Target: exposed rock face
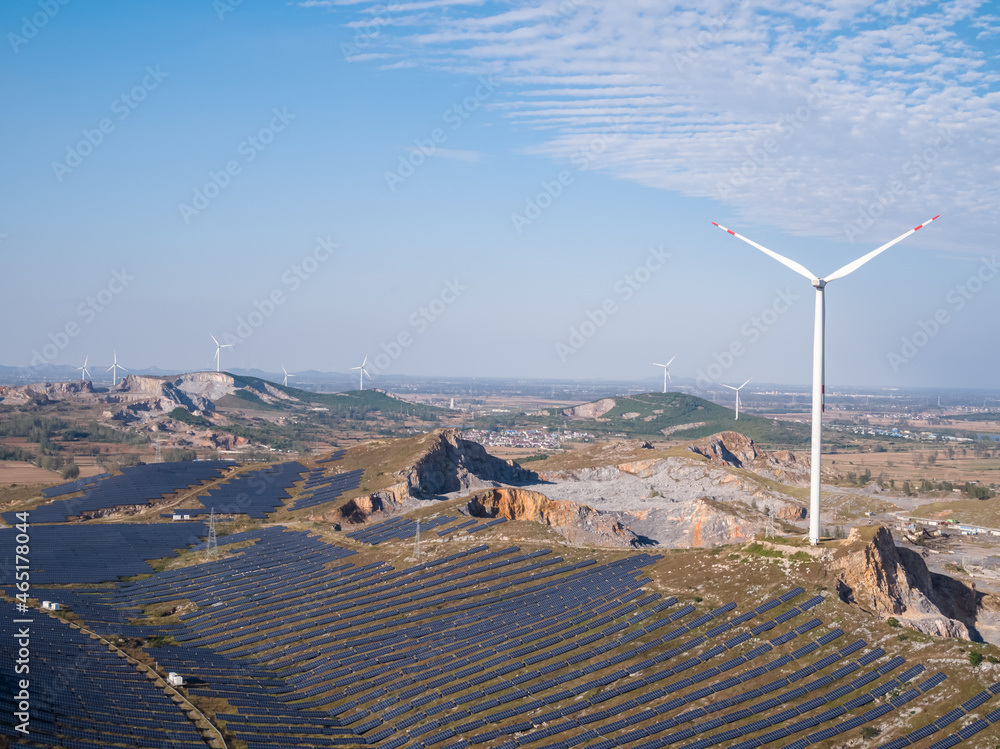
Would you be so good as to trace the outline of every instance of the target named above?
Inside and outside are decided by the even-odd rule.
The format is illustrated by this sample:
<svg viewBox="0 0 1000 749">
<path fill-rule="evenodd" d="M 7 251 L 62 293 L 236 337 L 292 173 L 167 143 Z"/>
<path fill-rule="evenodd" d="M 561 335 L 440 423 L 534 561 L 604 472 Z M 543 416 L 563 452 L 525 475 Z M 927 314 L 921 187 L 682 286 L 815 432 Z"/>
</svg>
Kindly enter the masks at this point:
<svg viewBox="0 0 1000 749">
<path fill-rule="evenodd" d="M 155 415 L 167 413 L 179 407 L 192 412 L 209 412 L 214 410 L 214 404 L 209 399 L 183 391 L 175 382 L 167 378 L 133 375 L 127 375 L 117 387 L 110 389 L 109 398 L 124 404 L 122 408 L 113 415 L 114 419 L 122 422 L 145 421 Z M 187 375 L 174 379 L 179 382 L 193 375 Z"/>
<path fill-rule="evenodd" d="M 730 543 L 740 543 L 764 531 L 767 522 L 765 511 L 773 518 L 795 522 L 805 517 L 806 509 L 786 495 L 762 486 L 751 478 L 733 473 L 728 467 L 693 458 L 669 457 L 660 459 L 636 460 L 601 466 L 541 474 L 540 478 L 552 483 L 538 489 L 554 500 L 567 500 L 588 505 L 609 514 L 644 539 L 671 548 L 710 547 Z"/>
<path fill-rule="evenodd" d="M 405 509 L 409 503 L 410 497 L 408 484 L 401 483 L 365 496 L 359 497 L 351 500 L 337 510 L 341 519 L 351 523 L 363 523 L 372 515 L 377 513 L 394 514 Z"/>
<path fill-rule="evenodd" d="M 438 433 L 438 439 L 402 476 L 413 496 L 437 495 L 486 487 L 494 487 L 504 484 L 521 485 L 538 479 L 535 473 L 524 469 L 510 461 L 505 461 L 489 454 L 481 444 L 460 438 L 458 430 L 446 429 Z"/>
<path fill-rule="evenodd" d="M 387 488 L 349 501 L 338 510 L 341 518 L 352 523 L 365 522 L 372 514 L 396 514 L 419 506 L 419 500 L 436 498 L 449 493 L 496 487 L 505 484 L 519 485 L 537 480 L 537 474 L 526 470 L 510 461 L 505 461 L 489 454 L 482 445 L 460 438 L 458 430 L 444 429 L 432 434 L 432 439 L 426 451 L 409 467 L 395 475 L 399 482 Z"/>
<path fill-rule="evenodd" d="M 616 401 L 611 398 L 605 398 L 592 403 L 584 404 L 580 406 L 564 409 L 563 414 L 572 419 L 595 419 L 599 418 L 616 406 Z"/>
<path fill-rule="evenodd" d="M 72 397 L 97 402 L 97 398 L 90 381 L 76 381 L 65 383 L 40 383 L 21 386 L 8 386 L 0 385 L 0 404 L 11 406 L 42 405 L 54 400 L 60 400 Z"/>
<path fill-rule="evenodd" d="M 879 526 L 872 541 L 861 550 L 834 562 L 830 570 L 839 571 L 837 583 L 840 598 L 884 619 L 894 617 L 904 624 L 920 631 L 944 637 L 959 637 L 965 639 L 980 639 L 975 631 L 975 620 L 979 604 L 978 594 L 957 580 L 930 572 L 920 555 L 909 549 L 896 547 L 890 530 Z M 856 528 L 851 537 L 857 539 Z"/>
<path fill-rule="evenodd" d="M 808 461 L 799 460 L 795 454 L 789 451 L 767 452 L 757 447 L 753 440 L 737 432 L 727 431 L 710 436 L 692 444 L 687 448 L 693 452 L 704 456 L 717 465 L 743 468 L 785 483 L 796 483 L 808 479 L 809 465 Z"/>
<path fill-rule="evenodd" d="M 468 505 L 469 513 L 477 517 L 502 517 L 512 520 L 527 520 L 549 526 L 565 537 L 570 544 L 607 547 L 630 547 L 638 544 L 637 536 L 608 513 L 599 512 L 588 506 L 568 501 L 554 501 L 537 492 L 516 488 L 495 488 L 477 494 L 470 498 Z"/>
</svg>

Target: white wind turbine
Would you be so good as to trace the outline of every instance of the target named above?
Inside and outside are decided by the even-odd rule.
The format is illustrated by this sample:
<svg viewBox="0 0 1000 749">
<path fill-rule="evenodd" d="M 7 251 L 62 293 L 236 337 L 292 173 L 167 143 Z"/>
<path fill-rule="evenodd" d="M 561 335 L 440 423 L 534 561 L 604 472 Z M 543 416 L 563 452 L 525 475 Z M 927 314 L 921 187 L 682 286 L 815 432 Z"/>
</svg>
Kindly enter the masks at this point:
<svg viewBox="0 0 1000 749">
<path fill-rule="evenodd" d="M 366 355 L 361 366 L 351 368 L 351 370 L 359 370 L 360 380 L 360 389 L 363 390 L 363 379 L 366 374 L 370 377 L 372 376 L 367 371 L 364 367 L 367 361 L 367 355 Z"/>
<path fill-rule="evenodd" d="M 816 289 L 813 358 L 811 462 L 810 508 L 809 514 L 810 520 L 809 538 L 812 545 L 818 544 L 820 524 L 821 444 L 821 426 L 825 392 L 825 303 L 824 290 L 827 283 L 848 275 L 890 247 L 937 219 L 937 215 L 887 243 L 835 271 L 825 278 L 820 278 L 797 262 L 784 257 L 743 236 L 714 222 L 716 226 L 756 248 L 808 279 Z"/>
<path fill-rule="evenodd" d="M 124 371 L 128 371 L 127 368 L 117 364 L 117 355 L 115 350 L 114 353 L 114 364 L 105 371 L 113 371 L 113 385 L 116 386 L 117 384 L 117 370 L 120 369 Z"/>
<path fill-rule="evenodd" d="M 226 347 L 233 347 L 235 344 L 220 344 L 213 334 L 210 333 L 210 336 L 215 343 L 217 348 L 214 357 L 217 367 L 216 371 L 218 372 L 221 371 L 221 348 Z"/>
<path fill-rule="evenodd" d="M 718 383 L 722 386 L 735 391 L 736 393 L 735 419 L 733 420 L 738 420 L 739 413 L 740 399 L 740 390 L 744 387 L 750 382 L 752 378 L 750 378 L 738 387 L 731 386 L 723 383 Z"/>
<path fill-rule="evenodd" d="M 665 364 L 661 364 L 652 362 L 648 362 L 653 366 L 662 367 L 664 370 L 664 376 L 663 393 L 665 394 L 667 391 L 667 384 L 668 378 L 672 384 L 672 379 L 670 379 L 668 370 L 669 366 L 676 357 L 676 355 Z"/>
<path fill-rule="evenodd" d="M 85 361 L 83 366 L 76 369 L 81 372 L 81 382 L 91 377 L 87 366 L 89 359 L 89 355 L 85 357 Z"/>
<path fill-rule="evenodd" d="M 283 374 L 284 372 L 283 386 L 287 386 L 287 381 L 289 377 L 293 377 L 296 375 L 290 374 L 288 373 L 286 369 L 282 366 Z"/>
</svg>

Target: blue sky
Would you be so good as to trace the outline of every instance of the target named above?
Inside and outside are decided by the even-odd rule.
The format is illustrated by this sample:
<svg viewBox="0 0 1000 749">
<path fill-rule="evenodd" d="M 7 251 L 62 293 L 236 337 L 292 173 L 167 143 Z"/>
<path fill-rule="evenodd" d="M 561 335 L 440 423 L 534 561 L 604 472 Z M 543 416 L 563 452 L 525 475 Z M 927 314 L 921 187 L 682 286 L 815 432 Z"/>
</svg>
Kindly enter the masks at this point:
<svg viewBox="0 0 1000 749">
<path fill-rule="evenodd" d="M 846 385 L 995 386 L 1000 293 L 994 236 L 999 210 L 997 20 L 984 2 L 706 2 L 667 5 L 636 0 L 350 2 L 229 0 L 150 4 L 14 1 L 0 10 L 2 107 L 0 245 L 1 362 L 110 365 L 113 348 L 127 367 L 211 368 L 214 336 L 238 344 L 224 352 L 224 365 L 346 371 L 368 353 L 380 373 L 618 379 L 658 376 L 646 363 L 678 356 L 670 371 L 677 377 L 804 383 L 810 378 L 813 305 L 809 282 L 711 225 L 716 220 L 824 275 L 940 212 L 939 220 L 827 290 L 828 383 Z"/>
</svg>

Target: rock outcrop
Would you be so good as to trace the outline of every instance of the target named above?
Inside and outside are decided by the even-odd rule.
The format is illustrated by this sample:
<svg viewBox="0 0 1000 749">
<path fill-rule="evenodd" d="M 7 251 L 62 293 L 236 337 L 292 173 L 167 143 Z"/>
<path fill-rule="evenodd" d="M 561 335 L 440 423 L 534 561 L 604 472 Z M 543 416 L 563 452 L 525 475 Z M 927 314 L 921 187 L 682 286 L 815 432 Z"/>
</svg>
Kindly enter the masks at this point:
<svg viewBox="0 0 1000 749">
<path fill-rule="evenodd" d="M 112 418 L 122 422 L 145 421 L 154 416 L 168 413 L 176 408 L 182 408 L 193 413 L 205 413 L 214 410 L 212 399 L 187 393 L 177 385 L 183 378 L 175 378 L 176 382 L 166 378 L 136 375 L 127 375 L 118 385 L 109 391 L 109 398 L 123 404 L 122 408 L 115 412 Z"/>
<path fill-rule="evenodd" d="M 798 483 L 808 480 L 809 468 L 809 460 L 801 460 L 791 451 L 780 451 L 770 452 L 760 449 L 751 438 L 733 431 L 724 431 L 690 444 L 688 450 L 705 457 L 717 465 L 746 469 L 784 483 Z"/>
<path fill-rule="evenodd" d="M 900 623 L 922 632 L 938 636 L 980 640 L 974 626 L 979 604 L 979 593 L 952 578 L 930 572 L 922 558 L 914 551 L 896 546 L 890 531 L 882 526 L 876 530 L 873 540 L 862 549 L 834 562 L 830 570 L 839 572 L 836 588 L 841 599 L 883 619 L 896 618 Z M 853 529 L 848 541 L 858 540 L 857 529 Z"/>
<path fill-rule="evenodd" d="M 448 494 L 509 485 L 520 485 L 538 480 L 537 474 L 522 468 L 511 461 L 505 461 L 489 454 L 482 445 L 461 438 L 458 431 L 453 429 L 441 429 L 429 435 L 429 444 L 410 466 L 392 475 L 394 483 L 386 488 L 348 502 L 337 510 L 343 520 L 353 523 L 365 522 L 372 514 L 392 515 L 418 507 L 421 500 L 436 499 Z"/>
<path fill-rule="evenodd" d="M 458 430 L 446 429 L 437 433 L 437 438 L 425 453 L 400 475 L 409 488 L 411 495 L 419 497 L 440 495 L 483 488 L 493 488 L 504 484 L 520 485 L 537 480 L 537 474 L 522 468 L 511 461 L 505 461 L 489 454 L 481 444 L 460 438 Z"/>
<path fill-rule="evenodd" d="M 571 545 L 627 548 L 638 545 L 638 537 L 609 514 L 600 512 L 588 506 L 568 501 L 555 501 L 538 492 L 512 487 L 492 489 L 475 494 L 469 500 L 467 507 L 470 514 L 477 517 L 501 517 L 511 520 L 525 520 L 538 523 L 551 527 L 565 537 Z"/>
<path fill-rule="evenodd" d="M 564 409 L 563 414 L 570 419 L 598 419 L 617 405 L 616 401 L 611 398 L 605 398 L 591 403 L 583 404 L 579 406 Z"/>
<path fill-rule="evenodd" d="M 8 386 L 0 385 L 0 404 L 11 406 L 44 405 L 52 401 L 76 398 L 89 402 L 99 402 L 90 381 L 85 380 L 62 383 L 41 383 L 19 386 Z"/>
<path fill-rule="evenodd" d="M 769 519 L 794 523 L 805 518 L 806 509 L 799 502 L 752 477 L 732 471 L 729 464 L 677 456 L 613 462 L 620 455 L 608 454 L 610 464 L 540 474 L 540 478 L 551 483 L 539 489 L 552 499 L 574 501 L 610 514 L 645 540 L 670 548 L 711 547 L 731 543 L 740 543 L 765 531 Z"/>
</svg>

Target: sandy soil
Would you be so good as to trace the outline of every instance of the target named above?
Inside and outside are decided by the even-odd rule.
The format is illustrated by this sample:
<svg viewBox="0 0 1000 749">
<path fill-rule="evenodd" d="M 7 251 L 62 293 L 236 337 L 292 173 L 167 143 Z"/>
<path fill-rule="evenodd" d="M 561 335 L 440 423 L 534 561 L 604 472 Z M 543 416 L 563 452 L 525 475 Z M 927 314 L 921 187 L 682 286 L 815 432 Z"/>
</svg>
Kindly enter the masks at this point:
<svg viewBox="0 0 1000 749">
<path fill-rule="evenodd" d="M 13 484 L 44 483 L 59 483 L 61 479 L 58 473 L 39 468 L 29 463 L 17 461 L 0 461 L 0 485 L 6 486 Z"/>
</svg>

